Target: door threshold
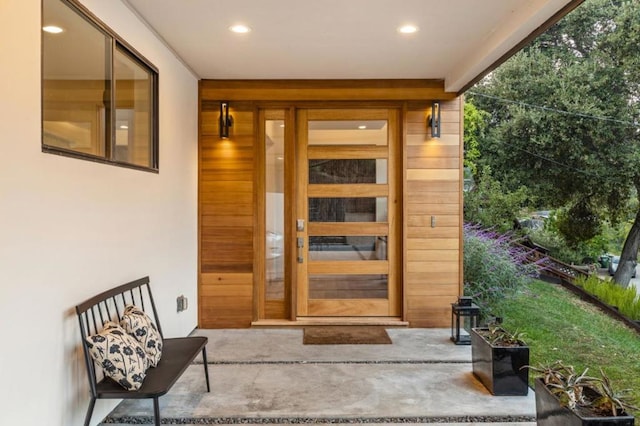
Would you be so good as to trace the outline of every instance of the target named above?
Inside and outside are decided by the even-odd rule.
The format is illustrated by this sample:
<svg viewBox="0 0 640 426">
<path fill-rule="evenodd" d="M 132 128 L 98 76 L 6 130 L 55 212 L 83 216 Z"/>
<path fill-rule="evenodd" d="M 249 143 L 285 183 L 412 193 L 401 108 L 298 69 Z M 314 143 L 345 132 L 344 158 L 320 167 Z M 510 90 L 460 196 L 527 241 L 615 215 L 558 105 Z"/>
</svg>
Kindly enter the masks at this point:
<svg viewBox="0 0 640 426">
<path fill-rule="evenodd" d="M 318 326 L 326 325 L 337 326 L 373 326 L 396 327 L 409 327 L 409 321 L 403 321 L 399 318 L 387 317 L 300 317 L 295 320 L 275 319 L 264 319 L 251 322 L 251 327 L 295 327 Z"/>
</svg>

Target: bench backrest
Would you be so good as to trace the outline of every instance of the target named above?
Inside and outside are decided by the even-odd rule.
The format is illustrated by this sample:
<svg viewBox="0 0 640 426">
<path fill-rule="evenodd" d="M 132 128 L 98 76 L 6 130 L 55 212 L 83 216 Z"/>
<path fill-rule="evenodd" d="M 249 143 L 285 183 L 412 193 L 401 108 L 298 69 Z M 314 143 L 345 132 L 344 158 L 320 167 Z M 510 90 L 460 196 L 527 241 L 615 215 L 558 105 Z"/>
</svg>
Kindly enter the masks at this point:
<svg viewBox="0 0 640 426">
<path fill-rule="evenodd" d="M 103 324 L 108 321 L 120 322 L 126 305 L 132 304 L 138 307 L 153 319 L 159 333 L 163 337 L 161 328 L 150 288 L 149 277 L 145 277 L 111 289 L 99 294 L 76 306 L 87 369 L 92 393 L 96 395 L 96 385 L 99 380 L 95 366 L 90 354 L 85 337 L 99 333 L 103 328 Z"/>
</svg>

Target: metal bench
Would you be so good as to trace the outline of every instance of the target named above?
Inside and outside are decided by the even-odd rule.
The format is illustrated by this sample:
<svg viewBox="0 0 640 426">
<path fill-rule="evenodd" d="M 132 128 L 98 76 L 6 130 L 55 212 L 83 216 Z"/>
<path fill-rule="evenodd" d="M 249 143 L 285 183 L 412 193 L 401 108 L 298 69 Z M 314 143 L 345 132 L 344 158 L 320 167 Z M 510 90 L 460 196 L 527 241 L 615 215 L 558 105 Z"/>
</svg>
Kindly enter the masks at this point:
<svg viewBox="0 0 640 426">
<path fill-rule="evenodd" d="M 87 371 L 91 393 L 91 398 L 85 420 L 85 426 L 90 423 L 96 399 L 153 399 L 154 407 L 155 425 L 159 426 L 161 422 L 159 408 L 159 397 L 167 393 L 200 352 L 202 353 L 207 389 L 209 393 L 210 388 L 206 352 L 207 337 L 199 336 L 165 339 L 162 333 L 151 291 L 148 277 L 144 277 L 101 293 L 76 306 L 76 311 L 78 316 Z M 154 322 L 163 340 L 162 356 L 157 366 L 148 368 L 143 384 L 138 390 L 126 390 L 112 379 L 103 376 L 101 366 L 97 368 L 89 352 L 86 337 L 100 332 L 105 321 L 120 322 L 126 304 L 134 304 L 144 311 Z"/>
</svg>

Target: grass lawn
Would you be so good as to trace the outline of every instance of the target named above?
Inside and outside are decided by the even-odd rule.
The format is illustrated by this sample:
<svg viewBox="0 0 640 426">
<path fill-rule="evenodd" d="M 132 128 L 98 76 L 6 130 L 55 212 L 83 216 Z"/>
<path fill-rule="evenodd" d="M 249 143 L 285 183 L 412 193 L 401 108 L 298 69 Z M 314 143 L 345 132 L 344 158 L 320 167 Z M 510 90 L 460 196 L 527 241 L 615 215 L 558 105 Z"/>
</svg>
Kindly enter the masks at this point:
<svg viewBox="0 0 640 426">
<path fill-rule="evenodd" d="M 562 360 L 566 364 L 572 364 L 579 373 L 589 366 L 589 375 L 598 376 L 600 366 L 618 389 L 631 389 L 630 403 L 640 408 L 640 334 L 608 316 L 589 304 L 584 302 L 560 286 L 540 281 L 534 281 L 519 291 L 515 297 L 504 299 L 499 308 L 504 319 L 504 327 L 512 332 L 517 331 L 526 333 L 524 337 L 530 347 L 531 365 L 548 364 L 556 360 Z M 640 411 L 633 413 L 640 416 Z M 534 378 L 532 373 L 529 380 Z"/>
</svg>

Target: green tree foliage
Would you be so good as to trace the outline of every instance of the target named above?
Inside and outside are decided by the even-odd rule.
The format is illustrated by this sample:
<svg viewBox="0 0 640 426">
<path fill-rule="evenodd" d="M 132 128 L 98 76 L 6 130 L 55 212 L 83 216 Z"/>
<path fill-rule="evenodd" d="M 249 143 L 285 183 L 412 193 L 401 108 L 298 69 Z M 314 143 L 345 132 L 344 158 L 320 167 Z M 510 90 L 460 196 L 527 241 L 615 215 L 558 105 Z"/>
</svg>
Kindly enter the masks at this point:
<svg viewBox="0 0 640 426">
<path fill-rule="evenodd" d="M 477 163 L 481 155 L 480 142 L 487 137 L 487 132 L 490 116 L 487 112 L 479 109 L 470 101 L 466 101 L 464 107 L 464 158 L 465 173 L 470 173 L 476 184 L 471 190 L 465 193 L 464 212 L 464 218 L 466 222 L 481 224 L 482 226 L 494 228 L 502 232 L 512 229 L 520 211 L 528 199 L 528 193 L 524 185 L 514 191 L 506 191 L 498 180 L 494 179 L 491 173 L 490 167 L 486 166 L 480 171 Z"/>
<path fill-rule="evenodd" d="M 516 192 L 524 184 L 542 205 L 553 208 L 566 206 L 566 216 L 559 219 L 558 228 L 572 244 L 591 239 L 600 232 L 602 221 L 609 220 L 615 224 L 628 213 L 628 204 L 640 186 L 640 133 L 638 129 L 640 82 L 640 66 L 637 49 L 640 44 L 640 1 L 588 0 L 586 2 L 477 85 L 469 96 L 477 107 L 491 114 L 489 129 L 480 144 L 481 156 L 474 161 L 480 166 L 488 164 L 505 191 Z M 640 237 L 640 215 L 638 215 L 623 249 L 621 266 L 615 278 L 617 282 L 627 284 L 630 277 L 632 265 L 624 266 L 625 261 L 636 259 Z"/>
<path fill-rule="evenodd" d="M 502 184 L 497 180 L 493 178 L 489 168 L 485 167 L 482 172 L 477 175 L 476 180 L 476 185 L 472 191 L 465 193 L 464 208 L 464 218 L 466 222 L 476 223 L 488 228 L 494 228 L 501 232 L 514 229 L 514 221 L 517 221 L 519 213 L 528 198 L 528 191 L 524 186 L 512 191 L 505 191 Z"/>
<path fill-rule="evenodd" d="M 486 137 L 486 131 L 489 115 L 486 111 L 480 110 L 470 101 L 464 103 L 464 166 L 470 170 L 474 178 L 477 177 L 477 161 L 480 157 L 480 140 Z"/>
<path fill-rule="evenodd" d="M 602 222 L 597 212 L 597 208 L 590 203 L 589 200 L 582 200 L 572 205 L 566 210 L 560 211 L 557 218 L 557 226 L 559 231 L 564 237 L 570 247 L 576 247 L 581 242 L 590 240 L 600 235 L 602 228 Z"/>
</svg>

